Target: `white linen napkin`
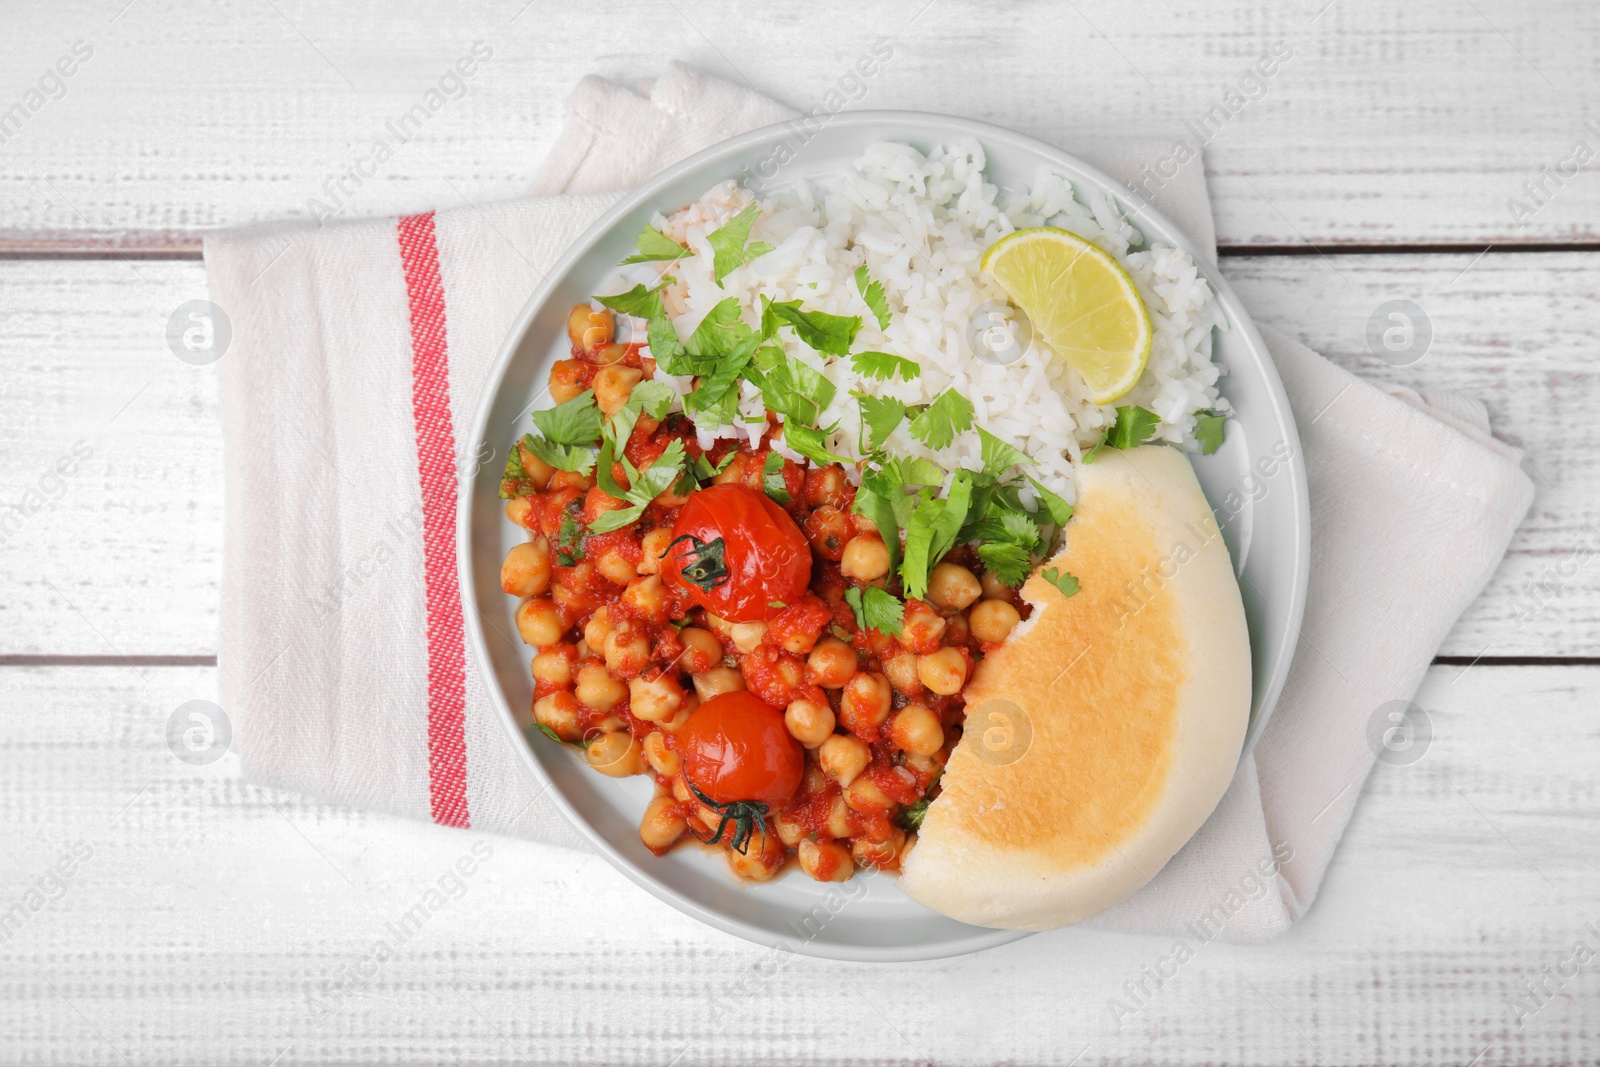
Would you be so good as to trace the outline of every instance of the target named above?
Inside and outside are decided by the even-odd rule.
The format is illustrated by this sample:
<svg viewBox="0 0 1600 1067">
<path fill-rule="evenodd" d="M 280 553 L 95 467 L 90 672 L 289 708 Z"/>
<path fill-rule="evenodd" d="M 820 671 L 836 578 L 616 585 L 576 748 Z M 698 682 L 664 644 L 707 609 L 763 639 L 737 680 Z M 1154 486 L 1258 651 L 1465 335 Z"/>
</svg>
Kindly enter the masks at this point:
<svg viewBox="0 0 1600 1067">
<path fill-rule="evenodd" d="M 262 227 L 210 235 L 204 247 L 212 298 L 232 323 L 232 344 L 222 361 L 226 510 L 220 680 L 246 776 L 350 805 L 571 846 L 581 839 L 530 782 L 464 649 L 455 580 L 453 464 L 474 462 L 462 438 L 499 345 L 542 271 L 624 190 L 686 155 L 745 130 L 795 115 L 763 97 L 676 64 L 640 93 L 586 77 L 573 96 L 570 120 L 527 201 L 457 208 L 411 219 Z M 1358 380 L 1287 337 L 1266 332 L 1298 421 L 1310 485 L 1313 534 L 1310 592 L 1296 659 L 1271 724 L 1212 819 L 1152 883 L 1094 925 L 1193 940 L 1263 940 L 1282 932 L 1309 907 L 1381 744 L 1369 741 L 1369 725 L 1412 696 L 1441 641 L 1493 572 L 1533 495 L 1516 451 L 1492 439 L 1481 409 L 1463 403 L 1442 414 L 1414 394 L 1392 395 Z M 1215 240 L 1202 171 L 1192 163 L 1153 194 L 1155 204 L 1209 251 Z M 1119 178 L 1133 179 L 1152 146 L 1113 140 L 1067 147 Z"/>
</svg>

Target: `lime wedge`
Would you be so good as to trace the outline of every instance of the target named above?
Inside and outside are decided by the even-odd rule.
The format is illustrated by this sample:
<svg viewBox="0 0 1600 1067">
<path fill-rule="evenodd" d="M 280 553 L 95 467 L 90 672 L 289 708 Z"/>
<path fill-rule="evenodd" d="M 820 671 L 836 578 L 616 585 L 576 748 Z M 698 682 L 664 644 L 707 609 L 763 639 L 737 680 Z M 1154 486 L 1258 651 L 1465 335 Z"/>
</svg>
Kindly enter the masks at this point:
<svg viewBox="0 0 1600 1067">
<path fill-rule="evenodd" d="M 984 254 L 980 268 L 991 274 L 1027 317 L 1046 346 L 1085 378 L 1092 403 L 1107 404 L 1126 394 L 1140 378 L 1151 348 L 1152 329 L 1148 313 L 1131 277 L 1112 256 L 1079 235 L 1060 228 L 1042 227 L 1020 230 L 997 241 Z"/>
</svg>

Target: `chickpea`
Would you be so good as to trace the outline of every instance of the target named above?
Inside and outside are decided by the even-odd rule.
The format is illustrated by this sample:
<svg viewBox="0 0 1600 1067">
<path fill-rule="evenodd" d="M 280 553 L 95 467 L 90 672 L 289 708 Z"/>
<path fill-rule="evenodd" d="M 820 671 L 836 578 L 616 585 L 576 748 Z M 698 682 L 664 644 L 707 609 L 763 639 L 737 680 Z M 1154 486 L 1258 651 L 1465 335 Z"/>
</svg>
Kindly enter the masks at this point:
<svg viewBox="0 0 1600 1067">
<path fill-rule="evenodd" d="M 634 677 L 629 683 L 630 710 L 637 718 L 652 722 L 660 722 L 673 716 L 683 706 L 684 692 L 676 676 L 668 671 L 655 678 Z"/>
<path fill-rule="evenodd" d="M 946 619 L 947 624 L 943 636 L 944 643 L 958 646 L 966 644 L 970 637 L 970 626 L 967 612 L 957 612 Z"/>
<path fill-rule="evenodd" d="M 605 638 L 604 655 L 607 665 L 612 671 L 625 676 L 631 676 L 643 670 L 649 663 L 650 646 L 648 639 L 642 634 L 629 627 L 620 627 L 609 632 Z"/>
<path fill-rule="evenodd" d="M 842 468 L 836 465 L 830 465 L 819 469 L 807 470 L 804 488 L 806 502 L 813 508 L 826 505 L 838 508 L 846 503 L 847 482 Z"/>
<path fill-rule="evenodd" d="M 803 794 L 817 794 L 825 791 L 828 784 L 828 779 L 826 774 L 817 763 L 814 756 L 805 760 L 805 767 L 799 792 Z"/>
<path fill-rule="evenodd" d="M 853 857 L 859 864 L 885 870 L 892 870 L 898 867 L 908 849 L 906 833 L 902 830 L 896 828 L 887 840 L 880 842 L 875 842 L 859 837 L 852 840 L 851 849 Z"/>
<path fill-rule="evenodd" d="M 682 764 L 681 755 L 667 744 L 666 735 L 658 731 L 653 731 L 646 735 L 642 743 L 644 755 L 650 766 L 655 772 L 667 778 L 673 778 L 680 773 Z"/>
<path fill-rule="evenodd" d="M 657 796 L 649 802 L 640 823 L 640 836 L 642 843 L 654 853 L 659 855 L 674 845 L 687 829 L 687 823 L 670 796 Z"/>
<path fill-rule="evenodd" d="M 894 715 L 889 728 L 889 736 L 896 746 L 907 753 L 918 756 L 931 756 L 939 751 L 944 743 L 944 732 L 939 717 L 924 705 L 912 703 L 907 705 Z"/>
<path fill-rule="evenodd" d="M 602 366 L 607 366 L 620 362 L 627 354 L 628 346 L 615 342 L 604 344 L 589 353 L 590 359 L 595 363 Z"/>
<path fill-rule="evenodd" d="M 772 818 L 772 825 L 779 839 L 788 847 L 793 848 L 799 845 L 806 837 L 806 831 L 803 825 L 792 816 L 784 812 L 780 812 Z"/>
<path fill-rule="evenodd" d="M 527 644 L 542 648 L 558 644 L 568 627 L 550 599 L 536 598 L 522 602 L 515 614 L 515 623 L 520 636 Z"/>
<path fill-rule="evenodd" d="M 601 733 L 591 740 L 585 751 L 586 760 L 593 769 L 612 777 L 625 777 L 642 773 L 644 768 L 641 746 L 631 734 L 625 730 Z"/>
<path fill-rule="evenodd" d="M 834 841 L 821 841 L 801 840 L 798 845 L 797 857 L 802 870 L 813 879 L 825 882 L 840 882 L 848 880 L 854 874 L 854 862 L 848 849 Z"/>
<path fill-rule="evenodd" d="M 609 608 L 604 605 L 595 610 L 583 627 L 583 638 L 590 650 L 599 653 L 603 652 L 605 640 L 613 628 Z"/>
<path fill-rule="evenodd" d="M 545 462 L 540 456 L 520 444 L 516 446 L 528 482 L 541 491 L 548 487 L 557 469 Z"/>
<path fill-rule="evenodd" d="M 924 688 L 917 673 L 917 655 L 908 651 L 903 651 L 882 661 L 883 672 L 895 690 L 906 695 L 920 694 Z"/>
<path fill-rule="evenodd" d="M 986 599 L 974 606 L 968 619 L 972 635 L 985 644 L 998 644 L 1004 641 L 1021 620 L 1019 612 L 1012 604 L 1000 599 Z"/>
<path fill-rule="evenodd" d="M 553 401 L 558 405 L 579 397 L 586 389 L 583 364 L 579 360 L 570 359 L 558 361 L 552 366 L 548 389 Z"/>
<path fill-rule="evenodd" d="M 834 734 L 835 716 L 827 701 L 808 698 L 802 698 L 791 702 L 785 712 L 785 723 L 790 734 L 807 748 L 815 749 Z"/>
<path fill-rule="evenodd" d="M 548 591 L 551 572 L 551 561 L 548 542 L 541 537 L 513 547 L 503 561 L 501 572 L 502 589 L 508 594 L 520 597 L 541 596 Z"/>
<path fill-rule="evenodd" d="M 1012 588 L 1004 584 L 993 572 L 985 571 L 979 579 L 983 597 L 999 599 L 1009 602 L 1014 598 L 1015 592 Z"/>
<path fill-rule="evenodd" d="M 747 844 L 746 852 L 742 854 L 729 847 L 726 853 L 727 861 L 735 875 L 747 881 L 764 882 L 774 877 L 783 865 L 787 857 L 787 853 L 777 835 L 768 833 L 758 828 L 752 834 Z"/>
<path fill-rule="evenodd" d="M 833 735 L 825 740 L 817 750 L 817 760 L 819 765 L 828 776 L 837 780 L 842 787 L 848 787 L 867 767 L 871 758 L 870 750 L 866 743 L 857 737 L 846 735 Z"/>
<path fill-rule="evenodd" d="M 747 689 L 743 676 L 736 668 L 716 667 L 707 671 L 695 674 L 692 679 L 696 692 L 702 701 L 706 701 L 724 693 Z"/>
<path fill-rule="evenodd" d="M 968 568 L 954 563 L 942 562 L 935 566 L 929 577 L 927 599 L 937 607 L 945 611 L 963 610 L 979 598 L 982 591 L 980 582 Z"/>
<path fill-rule="evenodd" d="M 668 610 L 668 602 L 665 584 L 656 574 L 633 579 L 627 586 L 621 598 L 622 603 L 633 609 L 639 616 L 658 626 L 666 621 Z"/>
<path fill-rule="evenodd" d="M 867 515 L 858 511 L 852 511 L 852 517 L 857 529 L 858 533 L 879 533 L 879 526 Z"/>
<path fill-rule="evenodd" d="M 614 318 L 609 310 L 595 310 L 587 303 L 576 305 L 570 310 L 567 325 L 569 340 L 572 345 L 591 352 L 610 342 L 614 334 Z"/>
<path fill-rule="evenodd" d="M 891 810 L 896 804 L 868 777 L 858 777 L 843 791 L 847 805 L 852 810 L 867 814 Z"/>
<path fill-rule="evenodd" d="M 576 649 L 572 644 L 563 643 L 554 645 L 539 652 L 532 661 L 531 672 L 534 680 L 549 685 L 566 687 L 571 684 L 573 679 L 573 665 Z"/>
<path fill-rule="evenodd" d="M 577 699 L 571 692 L 559 691 L 537 699 L 533 705 L 533 713 L 536 721 L 556 733 L 563 741 L 575 742 L 581 739 L 580 712 Z"/>
<path fill-rule="evenodd" d="M 619 585 L 626 585 L 638 575 L 638 570 L 635 564 L 630 561 L 614 548 L 602 554 L 595 562 L 595 569 L 608 580 Z"/>
<path fill-rule="evenodd" d="M 920 603 L 906 607 L 900 642 L 913 651 L 925 654 L 936 650 L 947 624 L 944 618 L 925 604 Z"/>
<path fill-rule="evenodd" d="M 845 544 L 840 563 L 840 571 L 843 576 L 861 581 L 870 581 L 885 576 L 889 570 L 890 556 L 887 546 L 881 537 L 876 534 L 858 534 Z"/>
<path fill-rule="evenodd" d="M 947 761 L 947 754 L 942 750 L 930 756 L 921 756 L 908 753 L 905 757 L 904 766 L 915 772 L 925 780 L 929 780 L 941 772 Z"/>
<path fill-rule="evenodd" d="M 578 669 L 575 694 L 580 702 L 599 711 L 609 711 L 624 700 L 628 693 L 627 687 L 604 667 L 591 664 Z"/>
<path fill-rule="evenodd" d="M 804 524 L 804 530 L 814 550 L 827 559 L 837 561 L 842 559 L 844 548 L 856 536 L 856 529 L 849 514 L 834 506 L 825 504 L 812 511 Z"/>
<path fill-rule="evenodd" d="M 593 383 L 596 404 L 604 415 L 612 415 L 626 404 L 635 386 L 642 380 L 643 374 L 640 369 L 621 365 L 604 366 L 596 373 Z"/>
<path fill-rule="evenodd" d="M 733 623 L 731 634 L 734 645 L 740 653 L 747 654 L 753 652 L 761 644 L 765 637 L 768 629 L 768 624 L 764 622 Z"/>
<path fill-rule="evenodd" d="M 854 831 L 851 818 L 851 812 L 841 792 L 833 796 L 830 801 L 829 812 L 825 828 L 828 834 L 835 838 L 848 838 Z"/>
<path fill-rule="evenodd" d="M 720 665 L 724 657 L 724 649 L 719 640 L 709 631 L 695 627 L 685 627 L 678 635 L 684 649 L 677 662 L 679 669 L 690 675 L 701 674 Z"/>
<path fill-rule="evenodd" d="M 641 540 L 641 559 L 636 569 L 642 574 L 656 574 L 660 572 L 662 561 L 661 557 L 666 553 L 672 540 L 672 530 L 668 527 L 659 527 L 646 533 Z"/>
<path fill-rule="evenodd" d="M 851 733 L 869 739 L 876 739 L 879 727 L 887 720 L 891 706 L 892 696 L 890 683 L 885 675 L 878 673 L 858 673 L 847 683 L 842 692 L 839 716 L 842 726 Z"/>
<path fill-rule="evenodd" d="M 714 633 L 724 639 L 731 641 L 733 624 L 726 620 L 709 612 L 705 613 L 706 626 Z"/>
<path fill-rule="evenodd" d="M 659 729 L 669 734 L 675 734 L 682 730 L 700 702 L 700 697 L 695 692 L 686 692 L 682 704 L 677 712 L 657 724 Z"/>
<path fill-rule="evenodd" d="M 941 695 L 952 695 L 959 693 L 966 680 L 968 672 L 968 661 L 957 648 L 946 647 L 935 652 L 918 658 L 917 665 L 919 679 L 929 690 Z"/>
<path fill-rule="evenodd" d="M 855 651 L 848 643 L 832 636 L 821 639 L 814 647 L 807 660 L 807 676 L 809 681 L 824 688 L 836 689 L 842 687 L 857 673 L 859 660 Z"/>
<path fill-rule="evenodd" d="M 504 511 L 506 516 L 512 523 L 526 528 L 538 521 L 535 512 L 535 498 L 530 496 L 512 498 L 506 502 Z"/>
</svg>

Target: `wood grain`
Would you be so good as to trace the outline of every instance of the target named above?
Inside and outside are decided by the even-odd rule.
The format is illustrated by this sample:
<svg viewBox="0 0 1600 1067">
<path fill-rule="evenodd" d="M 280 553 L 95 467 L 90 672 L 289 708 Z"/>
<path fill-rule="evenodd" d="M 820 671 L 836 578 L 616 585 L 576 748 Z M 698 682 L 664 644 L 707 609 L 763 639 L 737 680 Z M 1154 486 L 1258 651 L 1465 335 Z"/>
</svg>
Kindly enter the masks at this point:
<svg viewBox="0 0 1600 1067">
<path fill-rule="evenodd" d="M 1172 950 L 1172 940 L 1064 930 L 963 960 L 867 967 L 782 956 L 707 929 L 656 901 L 594 856 L 390 820 L 263 790 L 240 781 L 232 755 L 204 768 L 181 764 L 166 748 L 165 722 L 179 703 L 216 696 L 208 669 L 6 668 L 7 715 L 0 718 L 1 911 L 23 896 L 73 841 L 94 851 L 65 882 L 66 890 L 0 946 L 0 1062 L 337 1064 L 354 1062 L 719 1063 L 1068 1063 L 1468 1063 L 1557 1063 L 1591 1058 L 1600 1017 L 1599 975 L 1586 968 L 1519 1028 L 1508 999 L 1583 940 L 1600 949 L 1594 883 L 1600 846 L 1600 790 L 1593 778 L 1595 668 L 1435 668 L 1418 699 L 1433 717 L 1434 741 L 1418 763 L 1377 769 L 1316 906 L 1288 936 L 1264 947 L 1193 943 L 1194 957 L 1120 1022 L 1109 1001 L 1135 1005 L 1123 987 Z M 476 841 L 493 851 L 457 895 L 369 976 L 324 1000 L 320 983 L 339 981 Z"/>
<path fill-rule="evenodd" d="M 684 0 L 553 7 L 516 0 L 453 3 L 447 19 L 422 3 L 220 3 L 182 8 L 75 0 L 12 13 L 0 52 L 6 108 L 81 39 L 94 53 L 0 148 L 0 248 L 194 248 L 203 229 L 310 210 L 313 197 L 357 215 L 518 196 L 565 121 L 564 95 L 593 70 L 626 82 L 652 76 L 675 57 L 805 109 L 824 104 L 872 40 L 888 37 L 895 54 L 860 90 L 844 82 L 849 107 L 922 109 L 987 119 L 1068 147 L 1090 147 L 1130 130 L 1173 143 L 1212 118 L 1204 148 L 1221 243 L 1240 247 L 1600 241 L 1600 181 L 1587 169 L 1557 183 L 1549 178 L 1579 138 L 1600 149 L 1581 99 L 1595 73 L 1600 9 L 1563 4 L 1558 17 L 1504 0 L 1425 0 L 1395 7 L 1364 0 L 1310 0 L 1283 5 L 1174 0 L 1139 5 L 1026 3 L 1002 8 L 957 0 L 902 0 L 883 6 Z M 422 100 L 476 40 L 494 54 L 406 143 L 386 134 L 386 124 Z M 370 172 L 333 201 L 325 184 L 359 164 Z M 1288 57 L 1270 77 L 1250 81 L 1252 66 L 1275 50 Z M 394 156 L 368 168 L 373 142 L 388 135 Z M 1546 182 L 1543 207 L 1521 185 Z M 1528 203 L 1528 218 L 1513 215 L 1511 197 Z"/>
<path fill-rule="evenodd" d="M 11 326 L 0 347 L 5 363 L 0 399 L 12 416 L 0 421 L 0 455 L 10 476 L 2 500 L 16 506 L 32 491 L 55 487 L 56 496 L 0 545 L 0 581 L 6 586 L 0 654 L 173 655 L 215 653 L 221 524 L 220 443 L 214 369 L 184 365 L 166 347 L 164 329 L 172 308 L 205 294 L 202 266 L 186 262 L 0 262 L 0 308 Z M 1336 265 L 1317 257 L 1229 257 L 1223 266 L 1254 314 L 1371 379 L 1484 400 L 1498 433 L 1525 447 L 1539 486 L 1534 510 L 1485 596 L 1471 608 L 1441 651 L 1454 656 L 1595 656 L 1600 650 L 1600 438 L 1590 412 L 1600 403 L 1600 372 L 1591 355 L 1597 253 L 1491 254 L 1484 256 L 1339 256 Z M 1401 297 L 1417 300 L 1431 318 L 1436 336 L 1429 354 L 1410 367 L 1392 368 L 1366 350 L 1366 322 L 1379 303 Z M 51 470 L 79 441 L 94 454 L 58 486 Z"/>
</svg>

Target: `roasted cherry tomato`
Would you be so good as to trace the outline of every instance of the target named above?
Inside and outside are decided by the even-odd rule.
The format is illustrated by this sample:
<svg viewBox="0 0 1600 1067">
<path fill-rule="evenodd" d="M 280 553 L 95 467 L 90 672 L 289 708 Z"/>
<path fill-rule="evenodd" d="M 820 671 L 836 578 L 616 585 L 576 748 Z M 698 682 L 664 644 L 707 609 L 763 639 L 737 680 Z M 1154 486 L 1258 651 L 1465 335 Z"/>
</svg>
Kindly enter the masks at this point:
<svg viewBox="0 0 1600 1067">
<path fill-rule="evenodd" d="M 788 514 L 764 493 L 744 485 L 733 483 L 711 486 L 691 494 L 679 513 L 663 566 L 663 575 L 686 586 L 695 602 L 721 618 L 736 622 L 760 621 L 772 617 L 797 600 L 808 590 L 812 559 L 808 540 Z"/>
<path fill-rule="evenodd" d="M 804 750 L 786 729 L 783 713 L 745 690 L 718 695 L 697 708 L 674 739 L 674 746 L 682 756 L 682 775 L 700 801 L 719 813 L 721 821 L 707 841 L 718 842 L 730 821 L 734 829 L 731 847 L 743 854 L 758 824 L 765 834 L 767 816 L 788 802 L 795 795 L 804 773 Z"/>
</svg>

